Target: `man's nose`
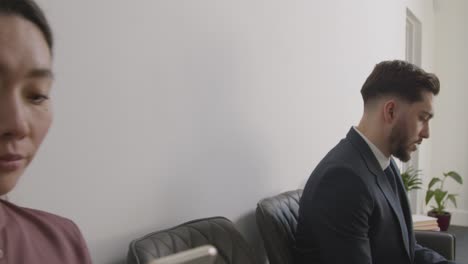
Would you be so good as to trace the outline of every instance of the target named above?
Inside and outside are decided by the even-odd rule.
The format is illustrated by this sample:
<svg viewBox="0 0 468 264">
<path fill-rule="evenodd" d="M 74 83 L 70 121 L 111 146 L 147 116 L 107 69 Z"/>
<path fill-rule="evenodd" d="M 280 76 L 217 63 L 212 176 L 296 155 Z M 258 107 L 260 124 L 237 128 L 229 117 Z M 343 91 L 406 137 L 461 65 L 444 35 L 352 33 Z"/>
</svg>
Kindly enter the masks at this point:
<svg viewBox="0 0 468 264">
<path fill-rule="evenodd" d="M 28 133 L 29 129 L 27 121 L 27 110 L 26 108 L 19 98 L 11 98 L 0 99 L 0 139 L 4 140 L 21 139 L 25 137 Z"/>
<path fill-rule="evenodd" d="M 429 124 L 427 123 L 426 123 L 420 134 L 421 137 L 426 139 L 429 138 L 430 134 Z"/>
</svg>

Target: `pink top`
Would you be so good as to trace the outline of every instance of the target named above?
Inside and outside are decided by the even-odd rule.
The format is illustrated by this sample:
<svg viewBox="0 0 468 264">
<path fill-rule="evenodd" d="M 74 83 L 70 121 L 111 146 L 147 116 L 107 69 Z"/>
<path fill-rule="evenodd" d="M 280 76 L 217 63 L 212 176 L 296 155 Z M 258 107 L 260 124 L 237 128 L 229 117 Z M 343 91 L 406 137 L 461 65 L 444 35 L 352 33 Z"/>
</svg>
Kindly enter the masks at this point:
<svg viewBox="0 0 468 264">
<path fill-rule="evenodd" d="M 84 240 L 77 226 L 70 220 L 48 213 L 37 210 L 20 207 L 6 201 L 0 200 L 0 263 L 19 264 L 47 263 L 48 264 L 91 264 L 91 260 Z"/>
</svg>

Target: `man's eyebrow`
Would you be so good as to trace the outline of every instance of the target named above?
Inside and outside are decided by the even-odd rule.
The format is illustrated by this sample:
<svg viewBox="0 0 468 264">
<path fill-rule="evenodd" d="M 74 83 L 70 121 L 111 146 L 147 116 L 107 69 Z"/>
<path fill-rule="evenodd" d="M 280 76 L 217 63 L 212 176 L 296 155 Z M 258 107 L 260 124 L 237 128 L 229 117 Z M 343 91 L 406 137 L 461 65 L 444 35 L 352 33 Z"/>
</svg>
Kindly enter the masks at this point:
<svg viewBox="0 0 468 264">
<path fill-rule="evenodd" d="M 38 68 L 30 71 L 27 75 L 28 78 L 47 78 L 54 79 L 54 75 L 52 71 L 50 69 L 44 68 Z"/>
</svg>

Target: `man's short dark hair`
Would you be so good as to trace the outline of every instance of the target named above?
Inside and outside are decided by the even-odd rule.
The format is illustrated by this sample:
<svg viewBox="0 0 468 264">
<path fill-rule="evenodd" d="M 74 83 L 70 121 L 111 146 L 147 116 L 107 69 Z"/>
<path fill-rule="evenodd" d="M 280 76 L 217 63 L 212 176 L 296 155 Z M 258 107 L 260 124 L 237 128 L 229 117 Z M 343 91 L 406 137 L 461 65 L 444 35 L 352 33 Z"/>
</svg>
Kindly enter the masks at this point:
<svg viewBox="0 0 468 264">
<path fill-rule="evenodd" d="M 43 34 L 51 52 L 52 52 L 53 48 L 53 35 L 52 31 L 44 14 L 40 7 L 32 0 L 0 0 L 0 14 L 9 15 L 14 15 L 19 16 L 31 22 L 37 26 Z"/>
<path fill-rule="evenodd" d="M 405 61 L 397 60 L 391 61 L 384 61 L 377 64 L 374 69 L 365 82 L 361 90 L 361 94 L 365 104 L 373 99 L 377 99 L 383 96 L 390 95 L 396 96 L 410 103 L 422 101 L 422 91 L 430 92 L 436 96 L 440 90 L 440 83 L 438 77 L 434 74 L 425 72 L 424 70 L 415 65 Z"/>
</svg>

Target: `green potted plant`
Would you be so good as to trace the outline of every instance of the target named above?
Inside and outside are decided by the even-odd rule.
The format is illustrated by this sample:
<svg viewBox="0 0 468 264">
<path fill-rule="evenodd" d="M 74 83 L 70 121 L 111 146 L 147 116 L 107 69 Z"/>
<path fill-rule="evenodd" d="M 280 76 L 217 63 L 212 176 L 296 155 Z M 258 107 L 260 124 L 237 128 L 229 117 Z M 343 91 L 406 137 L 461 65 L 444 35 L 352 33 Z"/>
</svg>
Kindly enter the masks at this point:
<svg viewBox="0 0 468 264">
<path fill-rule="evenodd" d="M 420 178 L 421 170 L 417 170 L 410 166 L 404 171 L 401 175 L 406 192 L 408 192 L 412 190 L 421 189 L 422 182 Z"/>
<path fill-rule="evenodd" d="M 456 199 L 457 194 L 448 193 L 444 188 L 444 184 L 447 178 L 452 178 L 456 182 L 463 185 L 463 179 L 457 172 L 453 171 L 448 172 L 443 174 L 443 178 L 436 177 L 432 178 L 429 183 L 427 191 L 425 200 L 427 206 L 433 197 L 436 206 L 431 206 L 432 209 L 428 213 L 429 216 L 436 217 L 441 231 L 446 231 L 450 225 L 451 213 L 446 211 L 447 202 L 450 201 L 457 208 Z"/>
</svg>

